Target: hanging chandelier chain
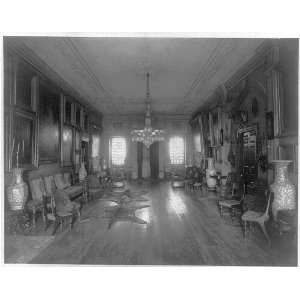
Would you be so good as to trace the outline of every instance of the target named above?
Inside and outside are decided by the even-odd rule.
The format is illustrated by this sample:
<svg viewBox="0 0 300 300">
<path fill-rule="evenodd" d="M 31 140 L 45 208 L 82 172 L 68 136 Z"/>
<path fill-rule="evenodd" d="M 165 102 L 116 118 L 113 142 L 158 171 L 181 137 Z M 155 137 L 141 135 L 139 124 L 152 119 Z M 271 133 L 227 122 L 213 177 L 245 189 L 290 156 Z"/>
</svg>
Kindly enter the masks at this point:
<svg viewBox="0 0 300 300">
<path fill-rule="evenodd" d="M 148 149 L 152 143 L 158 141 L 163 141 L 164 139 L 164 130 L 152 130 L 151 123 L 151 118 L 150 97 L 150 76 L 149 72 L 147 72 L 146 77 L 146 110 L 145 121 L 145 125 L 144 129 L 140 130 L 134 130 L 131 132 L 132 136 L 132 141 L 139 142 L 143 142 Z"/>
</svg>

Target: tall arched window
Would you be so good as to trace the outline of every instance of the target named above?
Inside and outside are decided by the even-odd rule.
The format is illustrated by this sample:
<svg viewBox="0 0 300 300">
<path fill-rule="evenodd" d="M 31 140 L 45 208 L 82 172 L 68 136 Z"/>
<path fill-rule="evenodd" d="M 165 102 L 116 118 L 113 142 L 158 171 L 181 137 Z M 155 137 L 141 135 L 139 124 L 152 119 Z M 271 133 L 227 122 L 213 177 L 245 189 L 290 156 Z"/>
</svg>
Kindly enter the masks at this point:
<svg viewBox="0 0 300 300">
<path fill-rule="evenodd" d="M 125 164 L 126 154 L 126 139 L 123 137 L 112 137 L 111 140 L 111 159 L 112 165 L 119 166 L 121 166 Z"/>
<path fill-rule="evenodd" d="M 179 136 L 175 136 L 170 138 L 169 147 L 169 152 L 171 164 L 184 164 L 185 152 L 185 147 L 184 138 Z"/>
</svg>

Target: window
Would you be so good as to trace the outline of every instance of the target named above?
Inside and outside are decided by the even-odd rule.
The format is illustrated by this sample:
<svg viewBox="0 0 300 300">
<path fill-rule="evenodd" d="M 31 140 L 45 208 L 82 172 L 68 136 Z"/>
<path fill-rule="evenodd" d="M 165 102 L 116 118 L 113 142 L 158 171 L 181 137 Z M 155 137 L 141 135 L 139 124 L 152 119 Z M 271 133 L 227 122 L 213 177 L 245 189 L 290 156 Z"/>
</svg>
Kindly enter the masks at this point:
<svg viewBox="0 0 300 300">
<path fill-rule="evenodd" d="M 126 157 L 126 142 L 125 138 L 121 137 L 113 137 L 111 140 L 111 157 L 112 165 L 114 165 L 119 166 L 124 165 Z"/>
<path fill-rule="evenodd" d="M 174 137 L 170 138 L 169 148 L 170 158 L 171 164 L 183 164 L 184 162 L 185 151 L 184 150 L 184 138 L 176 136 L 177 137 Z"/>
<path fill-rule="evenodd" d="M 95 158 L 93 157 L 98 157 L 100 152 L 100 136 L 98 135 L 92 135 L 92 157 Z"/>
<path fill-rule="evenodd" d="M 194 139 L 194 148 L 196 152 L 201 152 L 201 138 L 200 133 L 195 133 L 193 137 Z"/>
</svg>

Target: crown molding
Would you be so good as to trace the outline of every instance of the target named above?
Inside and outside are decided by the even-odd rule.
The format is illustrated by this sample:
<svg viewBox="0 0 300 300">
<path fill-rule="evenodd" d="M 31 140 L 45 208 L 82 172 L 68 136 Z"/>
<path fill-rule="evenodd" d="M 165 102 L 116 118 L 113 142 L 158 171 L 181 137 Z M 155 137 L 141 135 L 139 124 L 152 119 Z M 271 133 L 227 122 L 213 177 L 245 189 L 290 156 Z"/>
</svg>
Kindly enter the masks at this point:
<svg viewBox="0 0 300 300">
<path fill-rule="evenodd" d="M 99 114 L 102 115 L 102 112 L 97 109 L 86 100 L 87 98 L 90 102 L 94 102 L 87 95 L 83 95 L 75 89 L 55 71 L 43 60 L 37 56 L 38 55 L 20 40 L 16 37 L 4 37 L 4 49 L 16 55 L 21 57 L 35 69 L 41 78 L 49 80 L 55 84 L 61 91 L 63 93 L 71 96 L 81 103 L 85 106 L 87 110 L 92 111 L 96 109 Z"/>
</svg>

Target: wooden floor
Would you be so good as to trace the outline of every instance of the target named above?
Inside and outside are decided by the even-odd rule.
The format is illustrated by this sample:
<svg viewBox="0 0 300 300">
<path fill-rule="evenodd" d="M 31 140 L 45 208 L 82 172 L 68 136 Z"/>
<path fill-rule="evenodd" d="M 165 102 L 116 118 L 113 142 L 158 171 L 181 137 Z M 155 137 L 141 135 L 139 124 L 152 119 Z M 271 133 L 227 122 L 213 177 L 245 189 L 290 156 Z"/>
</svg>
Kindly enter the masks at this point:
<svg viewBox="0 0 300 300">
<path fill-rule="evenodd" d="M 187 193 L 182 189 L 173 189 L 167 181 L 162 183 L 151 183 L 140 185 L 136 184 L 129 187 L 134 190 L 149 189 L 147 196 L 150 207 L 139 210 L 136 215 L 147 222 L 146 226 L 129 222 L 117 222 L 108 230 L 108 220 L 103 218 L 104 210 L 110 203 L 101 200 L 90 204 L 84 208 L 82 219 L 87 221 L 80 223 L 76 222 L 72 231 L 58 234 L 54 241 L 30 262 L 37 264 L 78 264 L 153 265 L 293 265 L 297 263 L 295 255 L 285 254 L 284 258 L 278 249 L 269 248 L 257 229 L 248 240 L 244 240 L 238 220 L 232 222 L 229 217 L 221 218 L 216 205 L 216 199 L 212 197 L 199 197 L 199 195 Z"/>
</svg>

